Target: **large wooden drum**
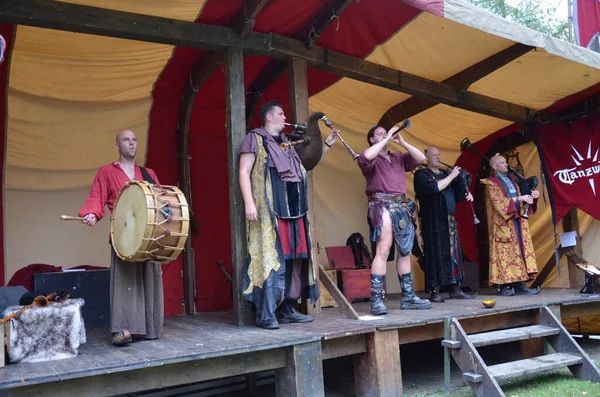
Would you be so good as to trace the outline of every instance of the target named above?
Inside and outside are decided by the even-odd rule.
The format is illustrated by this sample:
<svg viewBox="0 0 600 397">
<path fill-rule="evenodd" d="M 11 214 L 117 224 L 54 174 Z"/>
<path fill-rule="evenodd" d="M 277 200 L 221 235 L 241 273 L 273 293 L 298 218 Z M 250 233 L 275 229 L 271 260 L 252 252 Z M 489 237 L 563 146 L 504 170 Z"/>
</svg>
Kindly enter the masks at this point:
<svg viewBox="0 0 600 397">
<path fill-rule="evenodd" d="M 111 240 L 116 253 L 123 261 L 142 262 L 149 260 L 166 263 L 175 260 L 184 248 L 189 229 L 189 210 L 186 198 L 179 188 L 174 186 L 154 185 L 144 181 L 133 181 L 126 184 L 118 196 L 111 218 Z"/>
</svg>

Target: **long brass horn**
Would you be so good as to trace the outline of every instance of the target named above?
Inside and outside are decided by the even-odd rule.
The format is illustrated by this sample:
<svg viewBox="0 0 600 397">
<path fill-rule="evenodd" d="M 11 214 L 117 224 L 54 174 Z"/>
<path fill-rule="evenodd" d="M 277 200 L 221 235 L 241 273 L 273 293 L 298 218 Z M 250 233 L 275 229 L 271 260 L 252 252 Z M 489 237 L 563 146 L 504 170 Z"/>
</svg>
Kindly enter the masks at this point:
<svg viewBox="0 0 600 397">
<path fill-rule="evenodd" d="M 352 149 L 348 143 L 344 140 L 339 132 L 333 127 L 333 123 L 328 119 L 326 115 L 322 115 L 321 119 L 325 124 L 325 125 L 333 130 L 335 134 L 353 157 L 353 160 L 357 160 L 360 156 L 359 154 Z"/>
</svg>

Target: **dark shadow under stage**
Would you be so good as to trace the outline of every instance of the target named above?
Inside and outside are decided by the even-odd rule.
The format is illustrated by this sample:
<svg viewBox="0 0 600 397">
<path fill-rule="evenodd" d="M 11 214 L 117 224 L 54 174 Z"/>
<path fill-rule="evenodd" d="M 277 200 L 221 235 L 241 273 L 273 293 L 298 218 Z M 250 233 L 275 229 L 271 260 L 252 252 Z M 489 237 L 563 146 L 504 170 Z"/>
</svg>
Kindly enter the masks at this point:
<svg viewBox="0 0 600 397">
<path fill-rule="evenodd" d="M 211 313 L 166 318 L 162 339 L 139 341 L 123 347 L 112 347 L 107 329 L 87 330 L 87 344 L 81 345 L 77 358 L 35 363 L 8 364 L 0 370 L 0 395 L 79 395 L 94 396 L 115 395 L 171 387 L 239 375 L 274 370 L 278 396 L 323 396 L 322 360 L 354 355 L 357 395 L 384 395 L 388 387 L 403 395 L 399 354 L 401 345 L 443 338 L 445 317 L 459 318 L 467 333 L 472 333 L 532 324 L 540 307 L 547 306 L 563 319 L 600 314 L 600 295 L 583 295 L 572 289 L 547 289 L 535 296 L 499 297 L 481 294 L 473 300 L 449 300 L 422 311 L 399 310 L 399 296 L 388 296 L 388 315 L 374 318 L 370 314 L 369 302 L 355 302 L 354 307 L 364 320 L 347 320 L 338 308 L 323 308 L 321 317 L 309 324 L 285 324 L 278 330 L 265 330 L 255 327 L 239 327 L 231 325 L 233 317 L 228 313 Z M 493 309 L 484 309 L 480 300 L 488 298 L 498 301 Z M 370 394 L 369 390 L 381 391 Z"/>
</svg>

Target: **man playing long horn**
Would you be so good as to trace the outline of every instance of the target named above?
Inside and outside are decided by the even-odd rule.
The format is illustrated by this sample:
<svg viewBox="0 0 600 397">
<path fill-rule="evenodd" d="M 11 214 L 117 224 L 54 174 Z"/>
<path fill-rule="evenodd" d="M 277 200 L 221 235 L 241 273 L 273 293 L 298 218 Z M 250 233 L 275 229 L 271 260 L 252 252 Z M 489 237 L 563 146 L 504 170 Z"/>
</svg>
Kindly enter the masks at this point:
<svg viewBox="0 0 600 397">
<path fill-rule="evenodd" d="M 387 259 L 394 240 L 399 251 L 396 266 L 402 292 L 400 309 L 430 309 L 432 304 L 427 300 L 419 298 L 413 291 L 410 255 L 415 235 L 414 212 L 417 204 L 405 197 L 406 190 L 405 173 L 416 168 L 426 159 L 423 153 L 413 146 L 407 143 L 398 132 L 400 128 L 396 126 L 387 131 L 382 126 L 375 126 L 367 133 L 367 140 L 370 147 L 361 154 L 358 160 L 358 164 L 367 181 L 366 192 L 369 199 L 368 217 L 371 231 L 370 236 L 372 242 L 376 242 L 376 250 L 371 269 L 371 311 L 373 315 L 387 314 L 387 308 L 383 301 Z M 405 149 L 408 153 L 388 152 L 389 141 L 397 143 Z"/>
<path fill-rule="evenodd" d="M 239 181 L 245 207 L 248 244 L 248 261 L 243 283 L 243 297 L 254 304 L 256 309 L 256 325 L 266 329 L 278 329 L 280 323 L 299 323 L 310 322 L 314 319 L 295 310 L 300 296 L 315 302 L 319 295 L 316 279 L 316 269 L 311 260 L 309 228 L 306 172 L 294 147 L 281 148 L 280 144 L 288 140 L 282 132 L 286 118 L 281 104 L 277 102 L 267 102 L 259 109 L 263 127 L 254 129 L 247 134 L 240 148 L 240 170 Z M 326 139 L 322 149 L 325 153 L 337 139 L 333 134 Z"/>
<path fill-rule="evenodd" d="M 527 203 L 532 204 L 529 208 L 529 212 L 533 214 L 539 193 L 536 189 L 529 195 L 521 195 L 518 185 L 508 176 L 508 165 L 506 159 L 498 154 L 490 159 L 490 165 L 494 172 L 494 176 L 480 181 L 485 185 L 487 199 L 492 209 L 489 224 L 489 283 L 498 286 L 498 295 L 505 296 L 512 296 L 516 294 L 539 294 L 540 288 L 528 289 L 524 282 L 533 280 L 538 270 L 527 219 L 520 217 L 519 203 Z"/>
</svg>

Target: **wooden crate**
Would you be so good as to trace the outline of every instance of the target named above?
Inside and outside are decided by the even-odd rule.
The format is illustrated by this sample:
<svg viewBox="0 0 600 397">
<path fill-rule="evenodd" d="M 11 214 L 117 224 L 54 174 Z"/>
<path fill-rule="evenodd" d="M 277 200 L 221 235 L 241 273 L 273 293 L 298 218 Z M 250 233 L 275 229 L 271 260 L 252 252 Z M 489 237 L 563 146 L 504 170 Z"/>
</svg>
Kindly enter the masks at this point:
<svg viewBox="0 0 600 397">
<path fill-rule="evenodd" d="M 370 299 L 370 284 L 371 274 L 370 269 L 358 269 L 357 270 L 351 246 L 334 246 L 330 247 L 326 247 L 326 251 L 330 268 L 337 271 L 337 286 L 349 302 L 353 302 L 359 300 Z"/>
<path fill-rule="evenodd" d="M 371 275 L 371 269 L 350 269 L 348 270 L 338 270 L 338 285 L 341 291 L 349 302 L 354 302 L 360 300 L 370 299 Z"/>
<path fill-rule="evenodd" d="M 320 295 L 321 307 L 337 307 L 338 305 L 328 291 L 319 279 L 319 287 Z M 325 274 L 326 272 L 331 279 L 332 279 L 333 283 L 337 285 L 337 274 L 335 270 L 325 270 Z"/>
</svg>

